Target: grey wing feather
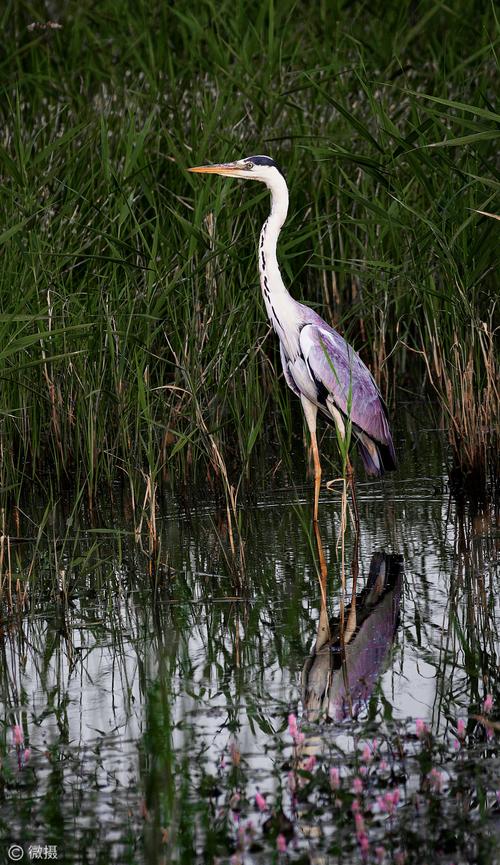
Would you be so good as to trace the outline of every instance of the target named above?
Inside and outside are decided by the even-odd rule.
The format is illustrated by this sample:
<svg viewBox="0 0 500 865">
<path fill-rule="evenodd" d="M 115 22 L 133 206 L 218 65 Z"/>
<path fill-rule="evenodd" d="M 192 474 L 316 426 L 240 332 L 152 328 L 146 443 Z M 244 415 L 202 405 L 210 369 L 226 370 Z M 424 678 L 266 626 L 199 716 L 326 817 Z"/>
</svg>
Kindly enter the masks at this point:
<svg viewBox="0 0 500 865">
<path fill-rule="evenodd" d="M 280 340 L 280 353 L 282 365 L 283 370 L 286 382 L 291 389 L 296 395 L 300 397 L 300 391 L 297 386 L 290 372 L 289 367 L 289 362 L 283 345 Z"/>
<path fill-rule="evenodd" d="M 332 399 L 335 406 L 345 417 L 349 415 L 353 425 L 381 444 L 393 446 L 385 406 L 373 377 L 356 352 L 339 334 L 325 323 L 320 325 L 308 324 L 303 327 L 299 336 L 301 352 L 310 375 L 316 386 L 318 397 L 316 402 L 324 412 L 328 413 L 328 396 Z"/>
</svg>

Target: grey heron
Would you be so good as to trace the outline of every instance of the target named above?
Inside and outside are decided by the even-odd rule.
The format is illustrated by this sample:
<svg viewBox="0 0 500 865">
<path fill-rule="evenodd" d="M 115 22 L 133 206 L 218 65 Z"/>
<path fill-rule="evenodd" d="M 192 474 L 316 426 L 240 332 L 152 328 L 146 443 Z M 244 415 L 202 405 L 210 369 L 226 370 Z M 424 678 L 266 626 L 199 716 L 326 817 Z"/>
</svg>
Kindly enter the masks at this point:
<svg viewBox="0 0 500 865">
<path fill-rule="evenodd" d="M 326 420 L 336 427 L 339 436 L 345 441 L 346 425 L 348 420 L 367 474 L 377 476 L 396 468 L 396 458 L 388 420 L 388 411 L 374 378 L 357 353 L 336 330 L 326 323 L 314 310 L 292 298 L 283 281 L 277 259 L 277 241 L 287 215 L 289 199 L 287 183 L 276 163 L 268 156 L 256 155 L 233 162 L 192 167 L 191 172 L 212 174 L 260 181 L 268 187 L 271 195 L 271 211 L 261 230 L 258 251 L 258 261 L 261 288 L 268 316 L 279 339 L 282 366 L 286 383 L 300 399 L 310 434 L 314 465 L 315 490 L 313 519 L 317 523 L 321 473 L 321 467 L 316 434 L 318 408 Z"/>
</svg>

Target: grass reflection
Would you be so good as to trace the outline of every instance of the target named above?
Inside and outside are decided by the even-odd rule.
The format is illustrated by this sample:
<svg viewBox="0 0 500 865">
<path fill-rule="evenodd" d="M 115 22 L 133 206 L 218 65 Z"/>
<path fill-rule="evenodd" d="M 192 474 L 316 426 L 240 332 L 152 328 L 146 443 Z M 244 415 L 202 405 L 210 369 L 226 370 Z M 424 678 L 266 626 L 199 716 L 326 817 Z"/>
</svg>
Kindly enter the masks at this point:
<svg viewBox="0 0 500 865">
<path fill-rule="evenodd" d="M 360 534 L 354 629 L 352 533 L 347 527 L 345 565 L 346 591 L 344 649 L 346 660 L 386 602 L 396 616 L 395 591 L 377 593 L 377 571 L 369 566 L 375 549 L 404 555 L 399 628 L 377 678 L 362 670 L 366 691 L 359 700 L 351 682 L 354 719 L 336 714 L 334 671 L 327 686 L 301 688 L 301 672 L 314 647 L 319 661 L 325 634 L 333 647 L 338 634 L 342 564 L 338 543 L 341 526 L 337 499 L 332 493 L 321 502 L 321 537 L 328 582 L 328 608 L 321 609 L 317 577 L 321 567 L 311 526 L 309 485 L 240 503 L 239 530 L 245 546 L 245 571 L 233 565 L 224 511 L 208 500 L 187 511 L 180 501 L 161 500 L 157 525 L 161 551 L 159 567 L 151 574 L 149 544 L 140 545 L 130 531 L 126 499 L 101 514 L 40 506 L 39 530 L 28 540 L 27 518 L 20 515 L 18 536 L 10 534 L 10 588 L 3 593 L 0 650 L 2 835 L 14 843 L 56 843 L 68 862 L 268 862 L 275 858 L 395 862 L 405 853 L 407 862 L 431 861 L 432 844 L 439 862 L 494 862 L 491 835 L 497 818 L 498 656 L 499 608 L 493 522 L 464 512 L 444 494 L 438 452 L 431 454 L 430 478 L 414 483 L 422 465 L 407 458 L 400 478 L 385 485 L 359 485 Z M 321 693 L 334 721 L 324 724 L 324 712 L 304 711 L 312 692 Z M 302 744 L 289 733 L 289 716 L 294 716 Z"/>
</svg>

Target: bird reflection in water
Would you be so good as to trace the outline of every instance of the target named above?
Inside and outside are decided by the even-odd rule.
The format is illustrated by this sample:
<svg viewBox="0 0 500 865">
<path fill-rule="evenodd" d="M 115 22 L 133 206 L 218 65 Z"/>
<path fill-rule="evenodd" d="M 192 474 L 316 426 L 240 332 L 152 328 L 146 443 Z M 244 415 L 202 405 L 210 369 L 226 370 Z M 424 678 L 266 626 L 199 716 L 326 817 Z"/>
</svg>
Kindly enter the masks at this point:
<svg viewBox="0 0 500 865">
<path fill-rule="evenodd" d="M 356 541 L 353 559 L 353 582 L 351 599 L 345 610 L 342 603 L 339 615 L 329 619 L 326 604 L 326 593 L 322 592 L 322 598 L 317 638 L 313 652 L 305 663 L 302 675 L 302 697 L 305 721 L 329 720 L 339 722 L 349 717 L 356 717 L 365 707 L 377 680 L 383 670 L 384 663 L 398 627 L 403 569 L 402 555 L 373 552 L 366 586 L 356 595 L 358 561 Z M 316 534 L 322 574 L 326 578 L 326 568 L 319 530 Z"/>
<path fill-rule="evenodd" d="M 317 759 L 329 749 L 332 738 L 320 724 L 327 721 L 338 724 L 349 718 L 355 718 L 365 709 L 377 681 L 382 673 L 398 627 L 403 573 L 403 559 L 402 555 L 373 552 L 366 584 L 358 594 L 358 551 L 359 535 L 355 532 L 351 568 L 352 583 L 350 600 L 346 604 L 342 590 L 338 615 L 329 618 L 327 607 L 327 568 L 318 526 L 314 528 L 319 555 L 321 599 L 320 614 L 314 649 L 305 662 L 302 674 L 302 696 L 303 712 L 300 726 L 311 725 L 305 732 L 292 729 L 295 716 L 289 716 L 289 730 L 294 742 L 291 774 L 292 809 L 295 823 L 303 837 L 318 838 L 325 830 L 319 821 L 312 819 L 309 803 L 304 804 L 296 792 L 308 782 L 304 772 L 312 772 Z M 310 858 L 314 865 L 323 865 L 327 860 L 321 855 Z M 339 780 L 339 769 L 333 765 L 329 771 L 335 770 Z M 349 747 L 347 738 L 343 747 Z"/>
</svg>

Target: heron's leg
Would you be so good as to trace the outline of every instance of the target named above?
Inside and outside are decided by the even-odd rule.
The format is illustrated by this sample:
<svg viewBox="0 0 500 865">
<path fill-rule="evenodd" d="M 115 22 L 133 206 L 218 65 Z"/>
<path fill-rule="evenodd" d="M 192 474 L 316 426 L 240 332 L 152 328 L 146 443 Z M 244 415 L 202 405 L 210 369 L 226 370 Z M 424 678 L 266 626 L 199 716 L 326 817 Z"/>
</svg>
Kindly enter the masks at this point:
<svg viewBox="0 0 500 865">
<path fill-rule="evenodd" d="M 321 594 L 321 600 L 320 621 L 316 646 L 316 650 L 320 649 L 320 644 L 322 645 L 329 640 L 330 636 L 327 611 L 327 567 L 318 522 L 313 522 L 318 552 L 320 570 L 319 579 Z"/>
<path fill-rule="evenodd" d="M 319 496 L 321 480 L 321 467 L 316 435 L 317 407 L 305 397 L 301 395 L 301 401 L 311 438 L 311 443 L 314 465 L 314 476 L 315 484 L 314 503 L 313 519 L 316 523 L 318 519 L 318 512 Z"/>
<path fill-rule="evenodd" d="M 319 497 L 321 480 L 321 467 L 316 437 L 316 433 L 314 430 L 311 434 L 314 464 L 314 478 L 315 482 L 313 519 L 317 524 L 318 518 Z"/>
<path fill-rule="evenodd" d="M 344 635 L 344 639 L 346 644 L 350 642 L 356 630 L 357 624 L 357 617 L 356 606 L 357 598 L 356 594 L 359 571 L 359 538 L 357 528 L 355 528 L 351 567 L 352 579 L 351 602 Z"/>
</svg>

